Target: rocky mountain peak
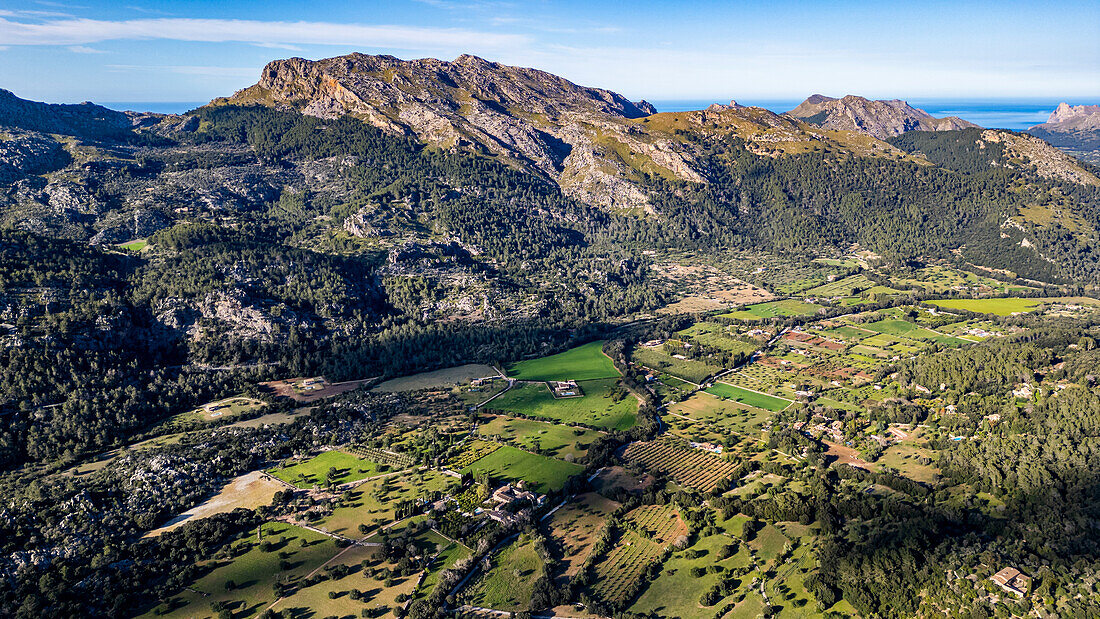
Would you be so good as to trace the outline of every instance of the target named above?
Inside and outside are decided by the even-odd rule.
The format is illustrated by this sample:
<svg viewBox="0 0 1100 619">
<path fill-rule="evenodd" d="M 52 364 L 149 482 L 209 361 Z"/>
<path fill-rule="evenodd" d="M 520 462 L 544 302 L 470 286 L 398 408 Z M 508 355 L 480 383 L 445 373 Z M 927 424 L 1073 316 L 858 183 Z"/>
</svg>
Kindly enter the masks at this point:
<svg viewBox="0 0 1100 619">
<path fill-rule="evenodd" d="M 618 177 L 627 170 L 610 170 L 627 165 L 611 148 L 598 142 L 632 143 L 626 149 L 636 152 L 667 148 L 629 137 L 638 130 L 625 122 L 655 114 L 656 108 L 644 101 L 634 103 L 616 92 L 578 85 L 564 78 L 535 69 L 505 65 L 467 54 L 449 62 L 431 58 L 411 60 L 356 53 L 317 61 L 295 58 L 273 61 L 263 69 L 258 83 L 212 104 L 256 104 L 289 107 L 323 119 L 352 114 L 390 133 L 405 135 L 445 148 L 466 148 L 492 154 L 525 169 L 535 171 L 592 201 L 636 207 L 645 202 L 636 188 L 628 188 Z M 652 154 L 674 168 L 686 168 L 675 152 Z"/>
<path fill-rule="evenodd" d="M 91 137 L 117 136 L 129 130 L 132 125 L 128 115 L 88 102 L 77 104 L 51 104 L 25 100 L 8 90 L 0 89 L 0 126 L 14 127 L 25 130 L 43 133 Z"/>
<path fill-rule="evenodd" d="M 815 93 L 786 114 L 829 129 L 859 131 L 881 139 L 886 139 L 912 130 L 939 131 L 977 127 L 977 125 L 956 117 L 936 118 L 921 109 L 912 106 L 903 100 L 872 100 L 856 95 L 847 95 L 838 99 Z"/>
</svg>

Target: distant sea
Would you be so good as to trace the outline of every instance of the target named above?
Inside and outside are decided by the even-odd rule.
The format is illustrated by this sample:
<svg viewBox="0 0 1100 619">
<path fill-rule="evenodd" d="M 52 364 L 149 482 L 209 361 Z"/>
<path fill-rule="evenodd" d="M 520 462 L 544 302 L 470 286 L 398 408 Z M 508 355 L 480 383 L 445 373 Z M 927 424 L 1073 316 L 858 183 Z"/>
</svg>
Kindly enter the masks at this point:
<svg viewBox="0 0 1100 619">
<path fill-rule="evenodd" d="M 922 109 L 936 117 L 956 116 L 987 128 L 998 128 L 1016 130 L 1023 130 L 1045 122 L 1061 100 L 1053 99 L 1000 100 L 950 99 L 908 99 L 909 104 Z M 651 101 L 658 111 L 671 112 L 703 109 L 713 103 L 729 103 L 725 100 L 675 100 Z M 802 100 L 736 98 L 738 104 L 763 107 L 778 113 L 789 111 L 798 105 Z M 1071 104 L 1083 104 L 1096 102 L 1069 100 Z"/>
<path fill-rule="evenodd" d="M 1045 122 L 1060 100 L 993 100 L 909 99 L 909 104 L 925 110 L 936 117 L 957 116 L 986 128 L 998 128 L 1021 130 Z M 99 104 L 114 110 L 165 113 L 183 113 L 205 105 L 207 101 L 197 102 L 105 102 Z M 730 99 L 722 100 L 697 100 L 656 100 L 651 102 L 662 112 L 692 111 L 702 109 L 713 103 L 728 103 Z M 781 114 L 797 106 L 803 100 L 785 99 L 737 99 L 739 104 L 762 107 Z M 1094 101 L 1079 101 L 1069 100 L 1071 104 L 1094 104 Z"/>
</svg>

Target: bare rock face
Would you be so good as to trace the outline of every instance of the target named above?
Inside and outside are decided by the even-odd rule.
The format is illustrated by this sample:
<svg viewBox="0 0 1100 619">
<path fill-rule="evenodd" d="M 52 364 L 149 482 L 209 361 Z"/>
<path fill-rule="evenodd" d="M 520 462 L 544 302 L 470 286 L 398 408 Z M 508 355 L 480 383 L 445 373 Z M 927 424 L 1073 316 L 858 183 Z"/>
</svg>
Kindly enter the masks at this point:
<svg viewBox="0 0 1100 619">
<path fill-rule="evenodd" d="M 64 166 L 69 159 L 60 143 L 45 135 L 8 130 L 0 133 L 0 184 L 8 184 L 29 174 L 40 174 Z"/>
<path fill-rule="evenodd" d="M 1048 130 L 1064 132 L 1073 131 L 1091 131 L 1100 130 L 1100 105 L 1087 105 L 1071 106 L 1063 101 L 1051 114 L 1046 122 L 1035 127 Z"/>
<path fill-rule="evenodd" d="M 1052 113 L 1046 122 L 1028 129 L 1027 133 L 1042 139 L 1085 160 L 1095 164 L 1100 163 L 1100 105 L 1087 105 L 1071 106 L 1063 101 Z"/>
<path fill-rule="evenodd" d="M 817 94 L 811 96 L 786 114 L 829 129 L 859 131 L 883 140 L 910 131 L 942 131 L 970 128 L 978 126 L 956 117 L 935 118 L 922 109 L 916 108 L 901 100 L 870 100 L 859 96 L 849 95 L 839 99 Z"/>
<path fill-rule="evenodd" d="M 1100 186 L 1100 179 L 1080 165 L 1077 160 L 1039 138 L 1005 131 L 986 130 L 980 135 L 983 142 L 1004 144 L 1005 154 L 1010 166 L 1015 161 L 1034 168 L 1035 172 L 1042 177 L 1062 180 L 1083 185 Z"/>
<path fill-rule="evenodd" d="M 430 59 L 404 61 L 392 56 L 350 55 L 316 61 L 294 58 L 268 63 L 258 83 L 214 104 L 258 104 L 297 109 L 306 114 L 330 119 L 349 113 L 393 134 L 408 135 L 443 148 L 463 148 L 493 154 L 512 164 L 558 182 L 566 192 L 578 198 L 609 207 L 637 207 L 646 204 L 646 193 L 625 179 L 638 172 L 614 153 L 624 142 L 609 146 L 607 141 L 628 138 L 630 121 L 655 113 L 655 107 L 644 101 L 634 103 L 609 90 L 580 86 L 556 75 L 533 69 L 508 66 L 464 54 L 452 62 Z M 625 139 L 648 153 L 646 161 L 665 168 L 671 176 L 692 180 L 700 178 L 670 143 Z"/>
</svg>

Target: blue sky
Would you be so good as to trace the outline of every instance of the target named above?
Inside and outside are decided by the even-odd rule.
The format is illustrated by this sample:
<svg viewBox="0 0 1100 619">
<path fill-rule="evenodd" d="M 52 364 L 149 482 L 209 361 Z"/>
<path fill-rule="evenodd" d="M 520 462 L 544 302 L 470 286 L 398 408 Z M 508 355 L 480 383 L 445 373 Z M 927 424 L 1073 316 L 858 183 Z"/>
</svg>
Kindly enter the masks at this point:
<svg viewBox="0 0 1100 619">
<path fill-rule="evenodd" d="M 581 84 L 610 88 L 634 99 L 799 99 L 817 91 L 836 96 L 851 93 L 878 98 L 1037 99 L 1100 103 L 1100 2 L 915 2 L 773 1 L 682 2 L 637 0 L 625 2 L 526 0 L 293 1 L 0 0 L 0 86 L 27 98 L 50 101 L 206 101 L 254 83 L 267 60 L 291 56 L 321 58 L 355 51 L 450 59 L 464 52 L 557 73 Z"/>
</svg>

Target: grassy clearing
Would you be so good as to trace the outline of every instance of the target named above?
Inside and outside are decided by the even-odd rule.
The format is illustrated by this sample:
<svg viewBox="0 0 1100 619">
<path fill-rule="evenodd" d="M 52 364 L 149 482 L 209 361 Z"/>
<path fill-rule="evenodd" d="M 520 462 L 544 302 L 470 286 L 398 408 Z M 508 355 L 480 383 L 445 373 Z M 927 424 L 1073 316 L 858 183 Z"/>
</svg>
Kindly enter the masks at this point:
<svg viewBox="0 0 1100 619">
<path fill-rule="evenodd" d="M 550 534 L 564 549 L 562 561 L 564 576 L 572 576 L 578 572 L 590 553 L 605 522 L 606 517 L 618 507 L 618 503 L 595 493 L 586 493 L 580 495 L 553 514 L 548 522 Z"/>
<path fill-rule="evenodd" d="M 647 348 L 637 347 L 632 353 L 632 361 L 658 371 L 698 384 L 709 376 L 721 372 L 723 368 L 719 366 L 691 359 L 680 359 L 673 357 L 658 348 Z"/>
<path fill-rule="evenodd" d="M 477 606 L 509 611 L 519 611 L 528 610 L 535 582 L 545 573 L 545 565 L 536 552 L 532 541 L 525 535 L 521 535 L 516 541 L 501 551 L 492 561 L 492 566 L 471 588 L 467 595 L 470 604 Z"/>
<path fill-rule="evenodd" d="M 756 320 L 767 318 L 813 315 L 822 309 L 822 306 L 794 299 L 782 300 L 750 305 L 733 312 L 719 315 L 720 317 L 744 320 Z"/>
<path fill-rule="evenodd" d="M 202 575 L 163 605 L 173 609 L 158 616 L 183 619 L 189 617 L 209 615 L 211 602 L 227 602 L 236 615 L 243 617 L 256 615 L 276 600 L 271 583 L 277 576 L 285 581 L 295 582 L 334 556 L 338 551 L 332 538 L 318 533 L 283 523 L 267 523 L 263 525 L 264 537 L 273 545 L 267 550 L 261 550 L 254 534 L 231 544 L 232 558 L 227 560 L 203 562 L 199 566 L 207 569 Z M 227 589 L 226 583 L 234 583 L 233 588 Z M 154 611 L 145 615 L 149 617 L 157 616 Z"/>
<path fill-rule="evenodd" d="M 762 528 L 749 543 L 763 560 L 770 561 L 780 554 L 785 546 L 790 540 L 783 532 L 773 525 L 769 523 Z"/>
<path fill-rule="evenodd" d="M 645 590 L 630 610 L 635 613 L 687 619 L 711 619 L 716 611 L 724 602 L 720 602 L 706 608 L 699 603 L 700 596 L 723 578 L 723 572 L 731 568 L 748 566 L 750 560 L 749 553 L 743 544 L 738 544 L 737 552 L 724 559 L 718 559 L 721 548 L 738 542 L 734 538 L 721 534 L 700 537 L 693 545 L 684 550 L 675 552 L 665 564 L 661 574 Z M 690 572 L 694 568 L 712 568 L 701 576 L 695 576 Z M 722 572 L 715 570 L 710 566 L 721 566 Z"/>
<path fill-rule="evenodd" d="M 865 328 L 882 334 L 933 341 L 948 345 L 956 345 L 968 343 L 964 340 L 941 335 L 917 324 L 908 321 L 888 319 L 869 324 L 861 325 Z M 864 343 L 872 345 L 882 345 L 869 337 Z"/>
<path fill-rule="evenodd" d="M 747 342 L 737 338 L 735 331 L 730 331 L 731 327 L 711 322 L 699 322 L 686 329 L 677 332 L 681 335 L 689 338 L 703 345 L 734 353 L 750 353 L 757 349 L 757 344 Z"/>
<path fill-rule="evenodd" d="M 291 611 L 296 614 L 306 608 L 314 614 L 304 616 L 361 616 L 363 611 L 368 609 L 377 617 L 387 616 L 403 604 L 396 599 L 400 595 L 412 595 L 419 575 L 393 577 L 392 582 L 387 583 L 387 579 L 380 575 L 368 576 L 360 566 L 364 560 L 374 562 L 373 568 L 395 568 L 396 564 L 382 561 L 376 557 L 376 549 L 354 547 L 345 552 L 329 566 L 343 565 L 348 566 L 352 573 L 342 578 L 325 580 L 313 586 L 298 590 L 274 606 L 274 611 Z M 350 592 L 354 588 L 364 592 L 364 597 L 358 600 L 351 599 Z"/>
<path fill-rule="evenodd" d="M 439 577 L 443 571 L 452 567 L 459 561 L 472 555 L 470 549 L 457 543 L 448 543 L 429 566 L 429 570 L 417 592 L 416 599 L 427 597 L 439 582 Z"/>
<path fill-rule="evenodd" d="M 389 477 L 365 482 L 347 493 L 348 498 L 328 516 L 314 524 L 328 531 L 356 539 L 362 538 L 365 534 L 358 528 L 361 524 L 372 530 L 379 526 L 392 522 L 396 519 L 395 508 L 402 501 L 431 498 L 436 495 L 457 490 L 458 480 L 438 472 L 429 470 L 404 473 Z"/>
<path fill-rule="evenodd" d="M 327 451 L 307 461 L 292 465 L 268 470 L 268 473 L 277 478 L 304 489 L 315 488 L 325 485 L 326 479 L 336 484 L 341 484 L 360 480 L 380 474 L 379 464 L 339 451 Z M 329 474 L 335 469 L 334 474 Z"/>
<path fill-rule="evenodd" d="M 169 429 L 176 428 L 182 428 L 197 423 L 220 421 L 235 418 L 261 409 L 267 406 L 263 401 L 242 396 L 237 396 L 209 403 L 196 409 L 175 415 L 163 422 L 164 427 Z"/>
<path fill-rule="evenodd" d="M 148 241 L 144 240 L 137 240 L 122 244 L 118 246 L 125 250 L 135 252 L 139 252 L 144 249 L 149 245 Z"/>
<path fill-rule="evenodd" d="M 517 441 L 523 449 L 562 459 L 569 457 L 573 460 L 581 458 L 586 455 L 588 446 L 600 436 L 599 432 L 583 428 L 572 428 L 546 422 L 504 417 L 493 417 L 478 427 L 478 433 L 484 436 L 493 436 L 510 441 Z"/>
<path fill-rule="evenodd" d="M 752 406 L 773 411 L 781 411 L 789 405 L 792 401 L 752 391 L 726 383 L 717 382 L 705 391 L 719 397 L 732 400 Z"/>
<path fill-rule="evenodd" d="M 609 357 L 602 352 L 603 341 L 594 341 L 555 355 L 509 364 L 507 368 L 508 375 L 521 380 L 541 381 L 586 380 L 616 378 L 621 375 Z"/>
<path fill-rule="evenodd" d="M 863 291 L 876 287 L 876 283 L 872 281 L 862 274 L 857 274 L 845 278 L 836 280 L 802 292 L 803 295 L 808 296 L 838 297 L 859 295 Z"/>
<path fill-rule="evenodd" d="M 532 454 L 510 446 L 503 446 L 463 469 L 463 473 L 479 473 L 486 472 L 495 479 L 503 481 L 525 480 L 538 494 L 561 489 L 570 477 L 584 470 L 581 465 L 566 462 L 543 456 Z"/>
<path fill-rule="evenodd" d="M 546 418 L 565 423 L 583 423 L 594 427 L 624 430 L 634 426 L 639 402 L 619 386 L 616 379 L 577 381 L 585 396 L 577 398 L 554 398 L 548 387 L 541 383 L 519 385 L 494 400 L 485 408 Z"/>
</svg>

